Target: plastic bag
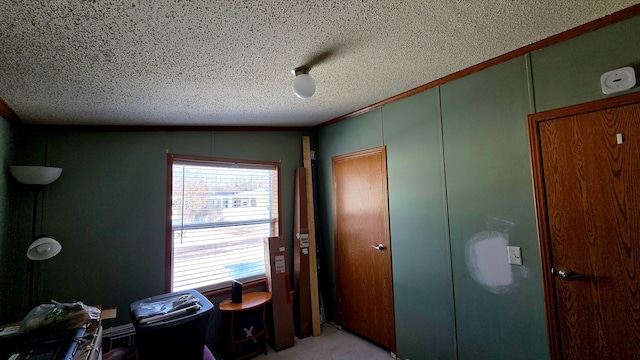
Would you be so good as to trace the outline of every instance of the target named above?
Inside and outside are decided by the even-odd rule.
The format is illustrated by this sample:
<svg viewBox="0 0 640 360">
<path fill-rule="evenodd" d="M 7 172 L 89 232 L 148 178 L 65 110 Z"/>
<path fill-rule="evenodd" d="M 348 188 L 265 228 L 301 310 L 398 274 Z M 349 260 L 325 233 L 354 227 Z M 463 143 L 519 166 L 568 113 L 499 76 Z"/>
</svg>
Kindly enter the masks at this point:
<svg viewBox="0 0 640 360">
<path fill-rule="evenodd" d="M 82 327 L 88 324 L 93 320 L 99 319 L 100 315 L 100 310 L 95 307 L 86 305 L 81 302 L 71 303 L 60 303 L 53 300 L 51 304 L 42 304 L 32 309 L 23 320 L 20 326 L 19 332 L 23 333 L 39 329 L 56 330 L 72 329 Z"/>
</svg>

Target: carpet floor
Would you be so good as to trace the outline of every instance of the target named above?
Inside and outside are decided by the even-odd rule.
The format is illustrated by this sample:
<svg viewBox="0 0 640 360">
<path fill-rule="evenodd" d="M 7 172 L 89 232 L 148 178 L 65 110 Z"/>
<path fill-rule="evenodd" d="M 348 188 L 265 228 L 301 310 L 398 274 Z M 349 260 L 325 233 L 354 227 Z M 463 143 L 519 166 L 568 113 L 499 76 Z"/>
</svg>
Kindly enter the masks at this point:
<svg viewBox="0 0 640 360">
<path fill-rule="evenodd" d="M 330 324 L 324 323 L 322 327 L 321 335 L 316 337 L 311 336 L 304 339 L 295 338 L 295 343 L 293 347 L 281 350 L 276 352 L 269 347 L 267 355 L 263 354 L 256 355 L 253 359 L 275 360 L 293 360 L 297 359 L 314 360 L 341 360 L 345 359 L 352 360 L 391 360 L 391 353 L 387 350 L 346 330 L 339 330 Z"/>
</svg>

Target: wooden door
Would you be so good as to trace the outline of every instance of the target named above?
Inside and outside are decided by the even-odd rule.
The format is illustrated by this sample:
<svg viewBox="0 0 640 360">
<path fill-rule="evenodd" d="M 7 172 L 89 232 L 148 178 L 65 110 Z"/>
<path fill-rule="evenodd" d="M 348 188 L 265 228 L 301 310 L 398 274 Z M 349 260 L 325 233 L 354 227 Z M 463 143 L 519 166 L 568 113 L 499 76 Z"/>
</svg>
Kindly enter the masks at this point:
<svg viewBox="0 0 640 360">
<path fill-rule="evenodd" d="M 543 265 L 548 264 L 550 270 L 545 288 L 547 308 L 552 317 L 548 319 L 553 358 L 569 359 L 640 359 L 640 105 L 634 104 L 560 117 L 538 122 L 540 158 L 546 206 L 547 228 L 542 231 L 549 241 L 543 248 Z"/>
<path fill-rule="evenodd" d="M 344 327 L 385 347 L 395 353 L 395 322 L 393 296 L 387 189 L 386 149 L 381 147 L 370 150 L 334 157 L 332 165 L 333 175 L 334 234 L 339 320 Z"/>
</svg>

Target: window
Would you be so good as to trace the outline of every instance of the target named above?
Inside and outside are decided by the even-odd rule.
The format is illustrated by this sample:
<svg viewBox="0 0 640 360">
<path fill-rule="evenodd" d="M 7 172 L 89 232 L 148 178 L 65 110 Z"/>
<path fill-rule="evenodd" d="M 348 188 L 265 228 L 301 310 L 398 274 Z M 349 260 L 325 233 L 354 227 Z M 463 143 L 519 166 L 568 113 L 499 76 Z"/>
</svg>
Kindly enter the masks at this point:
<svg viewBox="0 0 640 360">
<path fill-rule="evenodd" d="M 169 154 L 168 159 L 168 178 L 166 291 L 173 292 L 188 289 L 197 289 L 201 292 L 215 290 L 230 286 L 231 280 L 247 281 L 263 279 L 265 271 L 263 238 L 280 235 L 279 208 L 279 163 L 206 158 Z"/>
</svg>

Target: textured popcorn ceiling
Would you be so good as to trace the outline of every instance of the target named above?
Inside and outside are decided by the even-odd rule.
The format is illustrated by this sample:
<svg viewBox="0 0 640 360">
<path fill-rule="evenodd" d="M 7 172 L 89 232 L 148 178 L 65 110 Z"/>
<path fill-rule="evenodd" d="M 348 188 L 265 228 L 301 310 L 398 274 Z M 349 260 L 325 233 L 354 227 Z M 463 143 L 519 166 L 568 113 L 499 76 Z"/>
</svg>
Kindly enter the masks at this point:
<svg viewBox="0 0 640 360">
<path fill-rule="evenodd" d="M 318 124 L 372 104 L 486 60 L 638 3 L 630 0 L 512 0 L 316 1 L 280 0 L 274 1 L 86 0 L 82 1 L 0 0 L 0 96 L 26 124 L 120 125 L 218 125 L 241 126 L 305 126 Z M 309 62 L 313 67 L 310 73 L 317 81 L 316 95 L 306 100 L 297 99 L 291 92 L 292 69 Z"/>
</svg>

